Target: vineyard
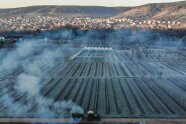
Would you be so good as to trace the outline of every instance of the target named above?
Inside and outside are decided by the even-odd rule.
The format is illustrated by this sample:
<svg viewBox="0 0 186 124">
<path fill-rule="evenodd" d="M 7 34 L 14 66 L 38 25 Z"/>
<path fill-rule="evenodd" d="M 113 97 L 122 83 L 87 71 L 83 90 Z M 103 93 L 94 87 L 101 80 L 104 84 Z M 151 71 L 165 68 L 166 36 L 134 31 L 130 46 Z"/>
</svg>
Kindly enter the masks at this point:
<svg viewBox="0 0 186 124">
<path fill-rule="evenodd" d="M 50 67 L 43 65 L 42 69 L 43 73 L 42 78 L 42 87 L 40 93 L 45 97 L 54 99 L 56 101 L 71 100 L 81 106 L 85 112 L 91 110 L 106 118 L 113 117 L 117 118 L 132 117 L 138 117 L 169 118 L 182 118 L 186 117 L 186 62 L 185 64 L 186 55 L 184 51 L 169 49 L 142 49 L 138 53 L 132 50 L 116 50 L 109 48 L 85 47 L 74 54 L 64 61 L 60 58 L 56 61 L 54 66 Z M 23 72 L 21 68 L 18 68 L 13 71 L 0 74 L 0 97 L 4 97 L 4 101 L 0 101 L 0 112 L 5 116 L 9 107 L 16 101 L 20 101 L 26 104 L 29 100 L 25 98 L 24 94 L 20 94 L 15 91 L 13 85 L 17 75 Z M 33 105 L 32 109 L 28 111 L 31 115 L 37 111 L 37 105 Z M 10 94 L 12 97 L 12 101 L 7 101 L 7 105 L 3 103 L 6 102 L 6 94 Z"/>
</svg>

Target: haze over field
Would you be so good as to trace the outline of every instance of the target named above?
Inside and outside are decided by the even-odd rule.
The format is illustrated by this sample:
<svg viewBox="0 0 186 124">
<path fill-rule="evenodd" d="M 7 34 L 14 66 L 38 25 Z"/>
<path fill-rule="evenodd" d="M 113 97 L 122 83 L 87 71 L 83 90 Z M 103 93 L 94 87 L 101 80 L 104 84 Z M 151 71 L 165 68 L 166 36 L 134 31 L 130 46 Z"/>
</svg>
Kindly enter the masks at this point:
<svg viewBox="0 0 186 124">
<path fill-rule="evenodd" d="M 13 122 L 15 120 L 22 123 L 34 123 L 34 119 L 42 122 L 48 121 L 60 123 L 92 123 L 117 122 L 125 123 L 126 120 L 131 119 L 131 124 L 147 124 L 146 120 L 153 121 L 150 119 L 167 121 L 171 122 L 170 120 L 186 122 L 186 1 L 173 2 L 173 0 L 166 3 L 155 3 L 144 0 L 140 1 L 134 0 L 130 2 L 119 0 L 114 1 L 123 7 L 110 7 L 116 5 L 110 1 L 96 0 L 92 1 L 84 0 L 74 0 L 73 2 L 67 1 L 61 4 L 60 0 L 54 0 L 54 4 L 49 0 L 41 1 L 35 5 L 36 0 L 29 0 L 25 1 L 21 0 L 7 0 L 4 2 L 0 1 L 0 9 L 0 39 L 0 123 L 6 120 Z M 3 9 L 3 6 L 12 7 L 23 6 L 19 8 L 9 8 Z M 126 6 L 118 3 L 127 3 Z M 165 2 L 168 0 L 160 0 L 160 2 Z M 140 5 L 138 6 L 129 6 L 131 5 Z M 138 121 L 132 120 L 137 119 Z"/>
</svg>

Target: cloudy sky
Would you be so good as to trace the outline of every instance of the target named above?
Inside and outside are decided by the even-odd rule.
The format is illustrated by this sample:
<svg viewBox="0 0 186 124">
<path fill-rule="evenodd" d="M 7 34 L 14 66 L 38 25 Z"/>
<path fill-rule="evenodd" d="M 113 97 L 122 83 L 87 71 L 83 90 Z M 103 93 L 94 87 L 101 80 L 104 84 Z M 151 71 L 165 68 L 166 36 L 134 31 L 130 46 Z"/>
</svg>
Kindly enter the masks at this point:
<svg viewBox="0 0 186 124">
<path fill-rule="evenodd" d="M 85 5 L 83 6 L 88 5 L 105 6 L 135 6 L 144 4 L 148 3 L 152 3 L 169 2 L 174 2 L 179 0 L 0 0 L 0 8 L 8 8 L 21 7 L 25 6 L 40 5 Z"/>
</svg>

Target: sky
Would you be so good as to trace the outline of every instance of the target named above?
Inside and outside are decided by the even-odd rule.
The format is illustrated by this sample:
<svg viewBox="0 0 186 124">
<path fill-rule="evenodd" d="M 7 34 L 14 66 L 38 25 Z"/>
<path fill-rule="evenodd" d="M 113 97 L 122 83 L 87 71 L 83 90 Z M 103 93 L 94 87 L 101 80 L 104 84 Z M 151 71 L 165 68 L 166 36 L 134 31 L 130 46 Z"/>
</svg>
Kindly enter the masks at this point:
<svg viewBox="0 0 186 124">
<path fill-rule="evenodd" d="M 134 6 L 141 5 L 149 3 L 154 3 L 167 2 L 171 2 L 180 1 L 178 0 L 0 0 L 0 8 L 9 8 L 22 7 L 36 5 L 81 5 L 85 6 L 89 5 L 104 6 Z"/>
</svg>

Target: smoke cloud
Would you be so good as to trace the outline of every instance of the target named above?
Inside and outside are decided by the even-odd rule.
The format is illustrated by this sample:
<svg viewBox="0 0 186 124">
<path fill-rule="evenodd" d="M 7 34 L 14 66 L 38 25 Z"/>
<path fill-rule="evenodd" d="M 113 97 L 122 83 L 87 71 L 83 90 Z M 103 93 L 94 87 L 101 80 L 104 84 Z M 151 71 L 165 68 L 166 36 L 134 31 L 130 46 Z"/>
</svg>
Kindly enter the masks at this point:
<svg viewBox="0 0 186 124">
<path fill-rule="evenodd" d="M 23 93 L 27 93 L 29 96 L 33 96 L 39 94 L 40 88 L 39 82 L 41 81 L 40 78 L 39 78 L 35 76 L 23 74 L 20 74 L 17 78 L 17 83 L 16 81 L 15 89 L 16 89 L 21 92 Z"/>
<path fill-rule="evenodd" d="M 0 116 L 3 117 L 61 117 L 71 117 L 72 112 L 75 112 L 83 114 L 84 112 L 82 108 L 75 103 L 71 101 L 54 101 L 53 99 L 47 98 L 41 95 L 40 94 L 40 90 L 44 83 L 43 78 L 48 75 L 44 72 L 43 73 L 43 68 L 52 68 L 55 64 L 56 60 L 60 59 L 60 63 L 64 61 L 66 55 L 66 51 L 71 53 L 76 52 L 71 49 L 71 45 L 53 45 L 50 39 L 46 37 L 35 37 L 37 38 L 21 39 L 15 44 L 15 48 L 11 49 L 5 53 L 1 53 L 2 59 L 0 62 L 0 69 L 1 79 L 5 76 L 4 74 L 12 72 L 17 72 L 17 70 L 20 70 L 18 74 L 14 75 L 11 74 L 6 77 L 6 80 L 10 81 L 12 86 L 13 86 L 13 90 L 7 93 L 0 98 L 1 106 L 3 106 L 2 111 L 6 108 L 6 113 L 1 113 Z M 20 97 L 25 99 L 23 100 L 17 100 L 12 96 Z M 9 90 L 7 87 L 2 88 L 5 92 Z M 34 113 L 30 111 L 35 107 L 37 108 Z M 8 82 L 2 81 L 6 84 Z"/>
</svg>

